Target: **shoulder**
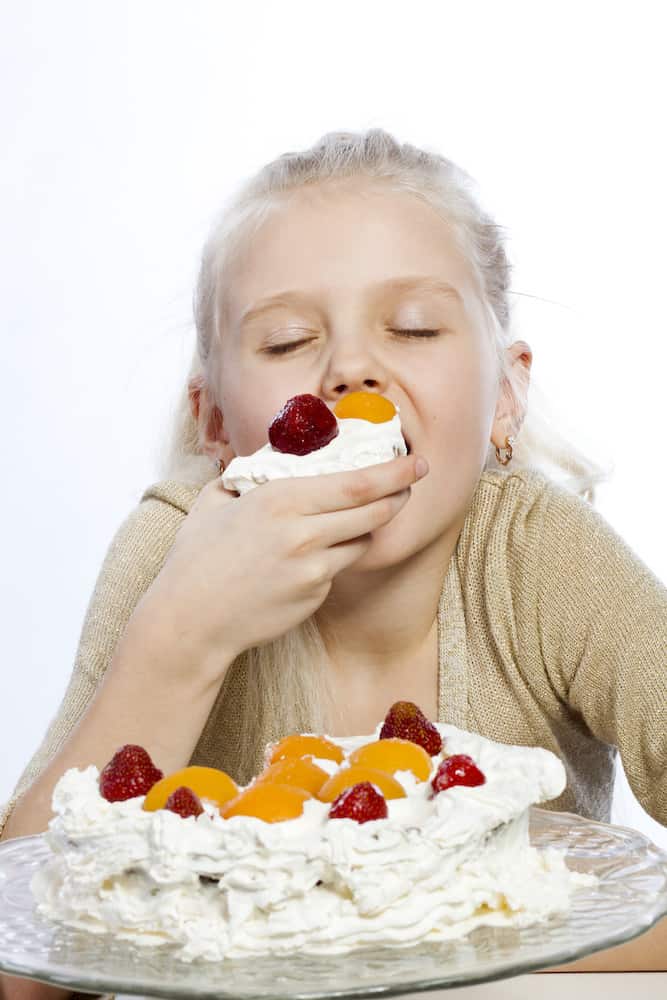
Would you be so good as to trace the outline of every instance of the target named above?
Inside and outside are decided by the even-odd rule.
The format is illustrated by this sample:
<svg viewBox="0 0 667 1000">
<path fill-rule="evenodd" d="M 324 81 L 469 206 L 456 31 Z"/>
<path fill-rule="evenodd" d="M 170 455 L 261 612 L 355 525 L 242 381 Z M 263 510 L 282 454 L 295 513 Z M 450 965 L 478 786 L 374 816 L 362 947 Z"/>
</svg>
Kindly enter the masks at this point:
<svg viewBox="0 0 667 1000">
<path fill-rule="evenodd" d="M 140 497 L 140 505 L 145 505 L 158 509 L 160 504 L 169 508 L 178 513 L 188 515 L 204 484 L 187 483 L 172 479 L 164 479 L 155 482 L 146 488 Z"/>
<path fill-rule="evenodd" d="M 491 469 L 483 471 L 473 498 L 473 503 L 480 505 L 491 505 L 497 514 L 511 507 L 520 510 L 547 509 L 551 507 L 584 511 L 593 510 L 592 505 L 585 499 L 554 480 L 541 470 L 531 467 L 521 467 L 509 472 Z"/>
<path fill-rule="evenodd" d="M 204 456 L 190 456 L 189 461 L 180 463 L 178 471 L 175 475 L 159 479 L 146 488 L 140 498 L 140 506 L 147 504 L 155 509 L 161 504 L 177 513 L 188 514 L 192 508 L 200 492 L 207 483 L 219 476 L 216 466 Z"/>
<path fill-rule="evenodd" d="M 556 482 L 543 472 L 532 468 L 518 468 L 511 473 L 485 470 L 474 493 L 459 540 L 458 556 L 462 571 L 505 583 L 515 595 L 529 588 L 531 593 L 576 587 L 581 591 L 596 585 L 605 565 L 625 576 L 630 568 L 647 572 L 631 548 L 589 501 Z"/>
<path fill-rule="evenodd" d="M 540 591 L 563 595 L 576 589 L 582 601 L 610 598 L 609 587 L 622 587 L 626 593 L 634 591 L 652 594 L 663 606 L 667 592 L 663 584 L 619 533 L 589 501 L 534 469 L 517 469 L 510 474 L 488 470 L 483 473 L 474 496 L 466 525 L 469 549 L 482 546 L 484 555 L 493 558 L 494 565 L 504 562 L 517 587 L 526 587 L 532 579 Z"/>
<path fill-rule="evenodd" d="M 161 564 L 174 540 L 180 524 L 191 509 L 204 484 L 189 483 L 172 479 L 161 479 L 146 487 L 134 507 L 127 513 L 112 537 L 105 559 L 103 574 L 111 570 L 115 572 L 145 572 L 147 567 Z"/>
<path fill-rule="evenodd" d="M 497 470 L 484 470 L 472 497 L 462 534 L 462 543 L 465 549 L 479 542 L 488 544 L 493 537 L 498 544 L 503 537 L 514 548 L 533 549 L 547 541 L 545 535 L 558 536 L 564 531 L 571 531 L 574 525 L 585 531 L 603 520 L 588 501 L 553 480 L 542 471 L 529 467 L 508 472 Z"/>
<path fill-rule="evenodd" d="M 593 552 L 604 554 L 606 550 L 614 549 L 630 556 L 632 549 L 606 518 L 585 498 L 552 479 L 542 471 L 531 468 L 519 468 L 509 475 L 489 470 L 482 475 L 475 499 L 479 511 L 489 511 L 488 522 L 497 530 L 504 532 L 517 544 L 522 539 L 537 546 L 542 554 L 555 550 L 583 557 L 582 545 L 586 547 L 589 555 Z"/>
</svg>

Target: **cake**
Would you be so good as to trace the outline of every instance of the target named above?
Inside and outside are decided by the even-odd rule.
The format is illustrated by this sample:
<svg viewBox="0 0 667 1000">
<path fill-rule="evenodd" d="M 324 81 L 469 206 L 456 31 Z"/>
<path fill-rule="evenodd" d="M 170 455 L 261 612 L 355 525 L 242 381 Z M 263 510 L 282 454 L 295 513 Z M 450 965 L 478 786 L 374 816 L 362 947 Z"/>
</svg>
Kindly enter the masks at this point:
<svg viewBox="0 0 667 1000">
<path fill-rule="evenodd" d="M 332 410 L 318 397 L 306 393 L 290 398 L 269 425 L 269 442 L 249 456 L 236 456 L 222 473 L 223 486 L 242 494 L 270 480 L 295 476 L 311 476 L 352 470 L 384 462 L 409 452 L 402 433 L 399 407 L 380 394 L 359 391 L 350 393 L 340 399 Z"/>
<path fill-rule="evenodd" d="M 32 878 L 31 887 L 39 916 L 72 927 L 145 945 L 170 945 L 180 961 L 220 961 L 270 953 L 338 954 L 378 946 L 401 947 L 460 938 L 479 925 L 524 927 L 567 912 L 578 887 L 595 883 L 595 877 L 568 870 L 564 849 L 537 849 L 529 843 L 529 807 L 561 794 L 567 779 L 559 757 L 543 748 L 506 745 L 447 724 L 431 723 L 411 702 L 397 702 L 371 735 L 339 738 L 316 734 L 292 734 L 266 748 L 264 768 L 247 786 L 238 786 L 223 770 L 190 766 L 165 777 L 142 747 L 122 746 L 101 772 L 94 765 L 66 770 L 57 783 L 51 800 L 54 813 L 44 837 L 52 853 Z"/>
</svg>

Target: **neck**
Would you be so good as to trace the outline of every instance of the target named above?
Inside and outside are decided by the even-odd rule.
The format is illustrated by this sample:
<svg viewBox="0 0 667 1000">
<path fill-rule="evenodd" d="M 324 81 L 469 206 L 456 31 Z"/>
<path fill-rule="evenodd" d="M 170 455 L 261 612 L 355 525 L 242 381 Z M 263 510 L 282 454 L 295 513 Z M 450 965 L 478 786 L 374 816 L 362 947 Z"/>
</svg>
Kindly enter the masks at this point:
<svg viewBox="0 0 667 1000">
<path fill-rule="evenodd" d="M 372 683 L 409 673 L 415 662 L 426 657 L 431 649 L 434 633 L 437 639 L 437 614 L 444 576 L 455 549 L 461 527 L 459 523 L 450 531 L 400 564 L 383 570 L 355 572 L 353 567 L 336 575 L 328 596 L 316 616 L 333 669 L 340 677 L 365 675 Z"/>
</svg>

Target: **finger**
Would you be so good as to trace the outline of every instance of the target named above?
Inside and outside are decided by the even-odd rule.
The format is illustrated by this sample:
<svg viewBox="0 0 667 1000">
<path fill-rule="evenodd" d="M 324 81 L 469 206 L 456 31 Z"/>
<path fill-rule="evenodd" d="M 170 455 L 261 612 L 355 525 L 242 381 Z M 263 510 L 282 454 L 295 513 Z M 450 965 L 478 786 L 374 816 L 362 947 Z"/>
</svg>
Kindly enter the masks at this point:
<svg viewBox="0 0 667 1000">
<path fill-rule="evenodd" d="M 360 507 L 326 513 L 313 517 L 312 528 L 314 532 L 314 547 L 329 547 L 359 538 L 379 528 L 393 519 L 405 505 L 411 496 L 411 488 L 409 484 L 406 488 Z"/>
<path fill-rule="evenodd" d="M 318 514 L 355 508 L 371 503 L 383 497 L 403 490 L 417 481 L 416 464 L 419 455 L 408 455 L 395 458 L 385 462 L 355 470 L 310 477 L 299 477 L 290 479 L 289 484 L 292 488 L 289 497 L 291 504 L 297 497 L 297 504 L 301 512 L 307 514 Z"/>
<path fill-rule="evenodd" d="M 369 533 L 358 538 L 338 544 L 326 550 L 330 576 L 331 581 L 341 570 L 343 570 L 363 556 L 372 543 L 372 535 Z"/>
</svg>

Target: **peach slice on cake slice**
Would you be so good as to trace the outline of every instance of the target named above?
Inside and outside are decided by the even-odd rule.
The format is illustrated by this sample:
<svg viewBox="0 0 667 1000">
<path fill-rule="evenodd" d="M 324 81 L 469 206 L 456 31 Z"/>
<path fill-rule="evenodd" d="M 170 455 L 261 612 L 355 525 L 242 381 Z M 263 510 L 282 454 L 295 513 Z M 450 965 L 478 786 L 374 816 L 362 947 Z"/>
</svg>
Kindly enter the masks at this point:
<svg viewBox="0 0 667 1000">
<path fill-rule="evenodd" d="M 302 816 L 304 802 L 314 797 L 306 789 L 270 781 L 256 781 L 224 806 L 221 810 L 221 815 L 225 820 L 235 816 L 251 816 L 269 822 L 277 822 Z"/>
<path fill-rule="evenodd" d="M 406 796 L 406 792 L 400 783 L 390 774 L 377 768 L 361 765 L 351 765 L 351 766 L 339 769 L 319 790 L 317 797 L 322 802 L 332 802 L 346 789 L 362 782 L 370 782 L 378 788 L 387 800 Z"/>
<path fill-rule="evenodd" d="M 381 423 L 391 420 L 397 412 L 395 406 L 390 400 L 380 394 L 361 391 L 356 391 L 347 394 L 336 403 L 333 412 L 338 419 L 351 418 L 363 419 L 375 423 Z"/>
<path fill-rule="evenodd" d="M 384 738 L 366 744 L 354 751 L 349 757 L 350 764 L 357 764 L 380 769 L 393 775 L 398 770 L 410 770 L 418 780 L 425 781 L 429 778 L 432 764 L 430 756 L 423 747 L 408 740 L 397 738 Z"/>
<path fill-rule="evenodd" d="M 189 766 L 166 776 L 154 784 L 147 793 L 142 806 L 143 810 L 152 811 L 164 808 L 171 793 L 181 786 L 191 789 L 198 797 L 210 800 L 220 807 L 228 801 L 238 795 L 238 787 L 232 778 L 225 772 L 219 769 L 201 766 Z"/>
<path fill-rule="evenodd" d="M 315 795 L 329 777 L 328 773 L 316 765 L 309 757 L 282 757 L 257 776 L 256 782 L 267 781 L 304 789 Z"/>
<path fill-rule="evenodd" d="M 312 735 L 292 734 L 280 740 L 272 749 L 267 763 L 272 764 L 285 757 L 312 757 L 324 759 L 330 759 L 338 763 L 342 763 L 344 756 L 342 749 L 334 743 L 324 737 Z"/>
</svg>

